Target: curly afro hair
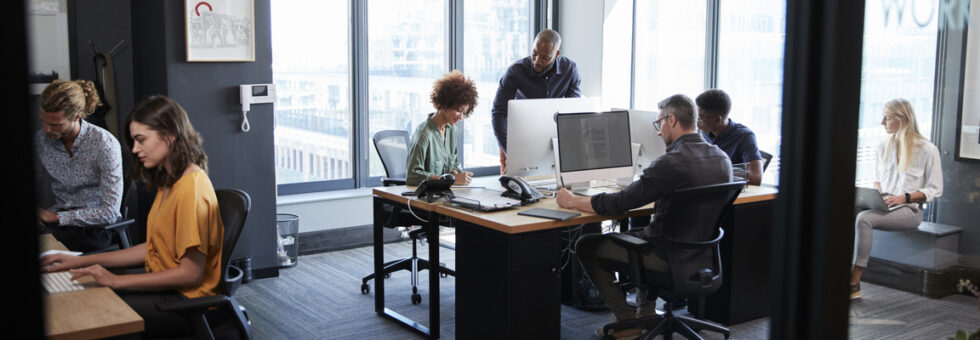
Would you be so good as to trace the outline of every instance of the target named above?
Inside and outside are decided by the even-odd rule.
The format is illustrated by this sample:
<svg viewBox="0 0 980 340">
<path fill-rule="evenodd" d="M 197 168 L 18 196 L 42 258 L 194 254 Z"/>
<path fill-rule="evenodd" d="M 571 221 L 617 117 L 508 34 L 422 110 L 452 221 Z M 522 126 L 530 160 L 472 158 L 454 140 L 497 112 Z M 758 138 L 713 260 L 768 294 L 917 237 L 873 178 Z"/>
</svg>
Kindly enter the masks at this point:
<svg viewBox="0 0 980 340">
<path fill-rule="evenodd" d="M 468 111 L 464 113 L 464 117 L 468 117 L 473 111 L 477 104 L 478 98 L 477 90 L 473 81 L 465 76 L 458 70 L 454 70 L 448 73 L 434 83 L 433 90 L 431 94 L 431 101 L 436 109 L 453 108 L 458 108 L 468 104 L 469 107 Z"/>
</svg>

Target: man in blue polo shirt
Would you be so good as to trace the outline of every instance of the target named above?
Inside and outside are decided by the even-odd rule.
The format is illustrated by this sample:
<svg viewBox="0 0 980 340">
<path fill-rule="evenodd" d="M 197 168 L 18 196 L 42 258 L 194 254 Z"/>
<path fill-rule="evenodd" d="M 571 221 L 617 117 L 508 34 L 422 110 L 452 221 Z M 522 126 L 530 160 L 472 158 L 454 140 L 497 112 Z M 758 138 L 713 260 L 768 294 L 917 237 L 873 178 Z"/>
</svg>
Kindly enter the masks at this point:
<svg viewBox="0 0 980 340">
<path fill-rule="evenodd" d="M 531 55 L 515 62 L 507 69 L 500 82 L 491 111 L 493 128 L 500 148 L 501 173 L 505 171 L 506 161 L 508 101 L 514 99 L 529 99 L 581 97 L 581 91 L 579 87 L 581 80 L 575 62 L 568 58 L 560 55 L 561 38 L 558 32 L 549 29 L 540 32 L 535 39 Z"/>
<path fill-rule="evenodd" d="M 741 164 L 745 167 L 748 184 L 760 185 L 763 171 L 763 162 L 761 154 L 758 148 L 755 135 L 750 129 L 743 125 L 732 121 L 728 116 L 731 108 L 731 100 L 727 93 L 719 89 L 710 89 L 699 95 L 695 100 L 698 110 L 698 126 L 701 130 L 704 138 L 708 143 L 716 145 L 728 155 L 733 165 Z"/>
</svg>

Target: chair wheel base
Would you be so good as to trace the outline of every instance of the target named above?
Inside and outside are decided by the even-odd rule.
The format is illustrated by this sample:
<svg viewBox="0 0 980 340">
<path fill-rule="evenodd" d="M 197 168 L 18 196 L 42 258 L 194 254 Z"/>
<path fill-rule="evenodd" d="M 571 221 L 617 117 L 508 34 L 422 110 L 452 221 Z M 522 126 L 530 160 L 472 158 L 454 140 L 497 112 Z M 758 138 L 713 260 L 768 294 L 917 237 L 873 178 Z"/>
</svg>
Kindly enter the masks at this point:
<svg viewBox="0 0 980 340">
<path fill-rule="evenodd" d="M 417 293 L 411 295 L 411 301 L 413 305 L 417 305 L 421 303 L 422 299 L 421 295 Z"/>
<path fill-rule="evenodd" d="M 362 283 L 361 288 L 361 293 L 364 295 L 366 295 L 370 293 L 370 286 L 366 283 Z"/>
</svg>

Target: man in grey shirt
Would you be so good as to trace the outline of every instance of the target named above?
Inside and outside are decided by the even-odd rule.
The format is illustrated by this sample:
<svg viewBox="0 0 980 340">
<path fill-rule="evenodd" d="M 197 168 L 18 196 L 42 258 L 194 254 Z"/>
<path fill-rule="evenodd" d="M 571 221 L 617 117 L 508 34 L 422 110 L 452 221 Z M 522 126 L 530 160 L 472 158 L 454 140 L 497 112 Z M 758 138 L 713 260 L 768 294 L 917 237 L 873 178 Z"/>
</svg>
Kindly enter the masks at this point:
<svg viewBox="0 0 980 340">
<path fill-rule="evenodd" d="M 86 122 L 83 118 L 93 111 L 99 100 L 92 83 L 84 80 L 69 81 L 57 80 L 43 90 L 39 100 L 42 130 L 38 131 L 34 141 L 37 158 L 36 176 L 43 182 L 50 182 L 50 193 L 54 199 L 53 204 L 41 204 L 37 212 L 39 221 L 43 222 L 56 238 L 71 250 L 86 252 L 104 249 L 111 243 L 111 236 L 102 229 L 87 228 L 87 226 L 102 225 L 116 222 L 121 215 L 119 211 L 123 187 L 123 181 L 120 145 L 116 138 L 106 130 Z"/>
<path fill-rule="evenodd" d="M 708 144 L 696 130 L 697 115 L 693 101 L 688 97 L 678 94 L 659 102 L 660 116 L 653 124 L 667 146 L 665 154 L 654 161 L 644 170 L 640 178 L 616 193 L 600 194 L 590 197 L 576 196 L 564 188 L 557 195 L 558 206 L 604 215 L 624 213 L 632 209 L 654 202 L 656 212 L 650 225 L 632 233 L 648 241 L 660 237 L 664 221 L 656 217 L 665 211 L 670 204 L 668 194 L 678 189 L 730 182 L 732 178 L 731 164 L 727 155 L 715 145 Z M 618 245 L 604 235 L 593 234 L 581 237 L 576 246 L 576 253 L 606 304 L 612 311 L 618 321 L 654 314 L 655 301 L 645 301 L 646 292 L 637 292 L 639 307 L 636 311 L 626 303 L 625 294 L 615 283 L 615 274 L 600 263 L 616 262 L 628 264 L 627 249 Z M 655 249 L 644 254 L 644 264 L 648 270 L 664 271 L 668 268 L 663 256 Z M 639 333 L 640 329 L 628 329 L 618 332 L 614 336 L 626 336 Z"/>
</svg>

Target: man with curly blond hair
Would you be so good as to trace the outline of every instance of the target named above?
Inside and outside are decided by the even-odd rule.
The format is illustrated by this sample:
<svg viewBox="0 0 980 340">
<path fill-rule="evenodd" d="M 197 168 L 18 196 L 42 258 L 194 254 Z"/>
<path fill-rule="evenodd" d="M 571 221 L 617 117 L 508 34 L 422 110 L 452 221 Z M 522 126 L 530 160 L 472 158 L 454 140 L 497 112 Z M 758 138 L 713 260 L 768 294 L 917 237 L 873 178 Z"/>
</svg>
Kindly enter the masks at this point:
<svg viewBox="0 0 980 340">
<path fill-rule="evenodd" d="M 119 211 L 123 188 L 123 180 L 120 144 L 112 134 L 106 130 L 87 122 L 83 119 L 93 112 L 100 99 L 92 82 L 85 80 L 70 81 L 56 80 L 44 89 L 39 98 L 41 130 L 37 132 L 34 141 L 38 165 L 35 170 L 42 183 L 50 183 L 50 191 L 54 199 L 53 205 L 43 204 L 37 211 L 38 218 L 55 237 L 71 250 L 86 252 L 104 249 L 111 243 L 111 237 L 105 230 L 85 227 L 113 223 L 121 216 Z"/>
</svg>

